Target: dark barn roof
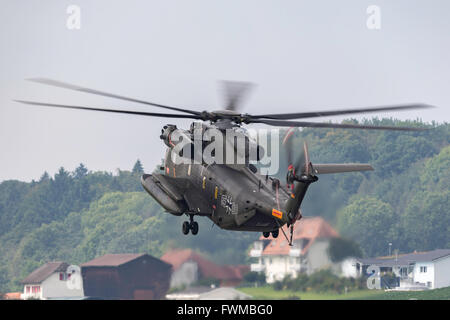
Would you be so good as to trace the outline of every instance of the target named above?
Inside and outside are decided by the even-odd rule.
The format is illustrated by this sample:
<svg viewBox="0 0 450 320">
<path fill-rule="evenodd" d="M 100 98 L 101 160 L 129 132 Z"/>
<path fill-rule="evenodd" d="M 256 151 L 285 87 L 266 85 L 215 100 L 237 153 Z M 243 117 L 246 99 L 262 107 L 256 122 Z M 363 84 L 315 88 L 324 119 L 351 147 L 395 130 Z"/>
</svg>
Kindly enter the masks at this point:
<svg viewBox="0 0 450 320">
<path fill-rule="evenodd" d="M 124 264 L 134 260 L 147 254 L 106 254 L 106 255 L 99 257 L 96 258 L 88 262 L 81 264 L 82 267 L 117 267 Z"/>
<path fill-rule="evenodd" d="M 46 279 L 51 275 L 56 272 L 65 272 L 69 266 L 70 265 L 64 262 L 56 261 L 58 262 L 49 262 L 47 263 L 35 270 L 26 277 L 22 282 L 22 283 L 27 284 L 35 284 L 43 282 Z"/>
</svg>

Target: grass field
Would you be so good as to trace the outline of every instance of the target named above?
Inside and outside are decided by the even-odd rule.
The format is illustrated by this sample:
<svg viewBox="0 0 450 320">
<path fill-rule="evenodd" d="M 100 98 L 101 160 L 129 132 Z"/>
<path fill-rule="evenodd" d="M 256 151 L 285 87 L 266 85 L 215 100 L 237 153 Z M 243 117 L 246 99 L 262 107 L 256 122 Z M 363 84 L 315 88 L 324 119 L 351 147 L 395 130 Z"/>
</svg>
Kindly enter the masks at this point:
<svg viewBox="0 0 450 320">
<path fill-rule="evenodd" d="M 362 290 L 349 292 L 346 294 L 326 293 L 304 292 L 297 292 L 284 290 L 278 291 L 269 286 L 255 288 L 251 287 L 238 288 L 238 290 L 250 295 L 255 299 L 266 299 L 270 300 L 299 298 L 302 300 L 378 300 L 406 300 L 410 299 L 427 300 L 450 300 L 450 287 L 439 289 L 425 291 L 411 292 L 388 292 L 377 290 Z"/>
</svg>

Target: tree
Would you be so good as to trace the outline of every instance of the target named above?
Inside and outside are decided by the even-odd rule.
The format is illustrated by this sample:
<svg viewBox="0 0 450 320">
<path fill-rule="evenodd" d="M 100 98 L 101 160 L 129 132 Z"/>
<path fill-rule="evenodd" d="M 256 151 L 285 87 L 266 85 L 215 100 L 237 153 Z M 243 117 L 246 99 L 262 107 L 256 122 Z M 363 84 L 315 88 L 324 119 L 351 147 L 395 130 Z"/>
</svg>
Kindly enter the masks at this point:
<svg viewBox="0 0 450 320">
<path fill-rule="evenodd" d="M 138 159 L 134 165 L 132 171 L 133 174 L 142 174 L 144 173 L 144 169 L 139 159 Z"/>
<path fill-rule="evenodd" d="M 330 242 L 328 249 L 328 251 L 331 261 L 335 262 L 339 262 L 349 257 L 362 257 L 362 253 L 361 249 L 358 244 L 354 241 L 344 238 L 333 238 Z"/>
<path fill-rule="evenodd" d="M 388 204 L 382 201 L 372 197 L 355 197 L 348 205 L 338 212 L 338 227 L 341 234 L 359 243 L 366 254 L 370 256 L 381 255 L 387 253 L 383 249 L 388 243 L 392 241 L 393 230 L 395 227 L 396 219 L 392 207 Z"/>
<path fill-rule="evenodd" d="M 81 164 L 75 169 L 74 174 L 74 178 L 76 179 L 80 179 L 86 176 L 88 172 L 88 170 L 84 165 L 83 163 L 79 163 Z"/>
<path fill-rule="evenodd" d="M 261 272 L 249 272 L 245 274 L 243 278 L 246 283 L 261 284 L 265 284 L 266 280 L 265 274 Z"/>
<path fill-rule="evenodd" d="M 423 137 L 417 136 L 413 136 L 413 134 L 401 134 L 397 132 L 383 132 L 377 139 L 374 159 L 375 157 L 374 165 L 378 168 L 377 175 L 384 177 L 387 176 L 400 173 L 407 169 L 410 165 L 422 158 L 428 157 L 434 154 L 438 151 L 428 140 Z"/>
<path fill-rule="evenodd" d="M 446 248 L 450 247 L 450 190 L 442 192 L 433 192 L 425 191 L 417 195 L 407 208 L 401 220 L 403 229 L 404 239 L 404 245 L 410 250 L 420 250 L 418 251 L 432 250 L 438 248 Z"/>
<path fill-rule="evenodd" d="M 425 166 L 420 176 L 420 182 L 422 186 L 429 190 L 450 190 L 450 145 L 441 150 L 439 154 L 433 157 L 426 161 Z"/>
<path fill-rule="evenodd" d="M 39 180 L 39 182 L 49 181 L 50 179 L 50 177 L 48 173 L 47 172 L 46 170 L 43 175 L 42 173 L 42 175 Z"/>
<path fill-rule="evenodd" d="M 7 276 L 8 278 L 7 268 L 2 266 L 0 268 L 0 300 L 2 299 L 1 295 L 3 294 L 1 293 L 7 292 L 6 288 L 8 284 L 8 281 Z"/>
</svg>

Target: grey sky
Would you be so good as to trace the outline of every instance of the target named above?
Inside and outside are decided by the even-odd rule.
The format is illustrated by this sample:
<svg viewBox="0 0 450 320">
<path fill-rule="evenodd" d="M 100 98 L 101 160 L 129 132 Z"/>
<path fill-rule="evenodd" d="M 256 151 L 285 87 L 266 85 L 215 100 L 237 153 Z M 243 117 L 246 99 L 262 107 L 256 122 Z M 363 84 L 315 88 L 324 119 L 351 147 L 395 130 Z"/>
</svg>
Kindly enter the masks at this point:
<svg viewBox="0 0 450 320">
<path fill-rule="evenodd" d="M 254 82 L 257 86 L 245 107 L 246 112 L 287 112 L 417 102 L 424 102 L 436 105 L 438 109 L 377 115 L 409 119 L 435 120 L 441 122 L 450 120 L 450 2 L 445 0 L 425 1 L 390 0 L 294 1 L 231 0 L 223 1 L 199 0 L 142 1 L 80 0 L 2 0 L 0 15 L 0 179 L 36 180 L 46 170 L 53 175 L 61 165 L 72 171 L 81 161 L 91 170 L 130 169 L 137 158 L 141 159 L 147 171 L 151 171 L 163 156 L 164 144 L 159 140 L 160 128 L 166 123 L 189 125 L 187 121 L 144 118 L 24 106 L 10 100 L 21 99 L 92 106 L 131 108 L 141 110 L 156 109 L 27 82 L 26 77 L 46 77 L 156 102 L 197 109 L 220 109 L 221 103 L 216 80 L 237 80 Z M 73 3 L 81 8 L 81 30 L 66 29 L 67 7 Z M 381 8 L 381 30 L 370 30 L 366 27 L 367 7 L 374 4 Z"/>
</svg>

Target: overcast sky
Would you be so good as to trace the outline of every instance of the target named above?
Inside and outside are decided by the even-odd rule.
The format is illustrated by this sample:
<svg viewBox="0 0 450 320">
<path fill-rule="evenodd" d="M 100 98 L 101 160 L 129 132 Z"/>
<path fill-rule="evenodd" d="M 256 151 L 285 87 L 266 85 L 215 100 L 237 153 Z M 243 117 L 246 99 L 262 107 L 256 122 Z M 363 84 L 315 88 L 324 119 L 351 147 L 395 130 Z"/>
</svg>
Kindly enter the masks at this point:
<svg viewBox="0 0 450 320">
<path fill-rule="evenodd" d="M 107 0 L 2 0 L 0 14 L 0 180 L 13 179 L 28 181 L 39 178 L 45 170 L 53 175 L 61 165 L 72 171 L 81 161 L 91 170 L 131 169 L 136 159 L 140 158 L 146 170 L 150 172 L 163 156 L 164 146 L 159 137 L 161 127 L 168 122 L 188 126 L 188 121 L 157 119 L 35 107 L 14 103 L 11 99 L 20 99 L 82 105 L 159 111 L 157 109 L 28 82 L 25 78 L 46 77 L 155 102 L 200 110 L 220 110 L 222 102 L 217 86 L 218 79 L 248 81 L 258 84 L 245 107 L 245 112 L 255 113 L 307 111 L 343 107 L 357 107 L 410 102 L 425 102 L 439 107 L 432 110 L 378 114 L 383 116 L 441 122 L 450 120 L 450 2 L 445 0 L 424 1 L 398 0 L 381 1 L 349 0 L 336 1 L 236 0 L 219 1 L 203 0 L 115 1 Z M 381 11 L 381 30 L 372 30 L 367 27 L 367 7 L 377 5 Z M 81 9 L 80 30 L 67 29 L 68 5 L 76 5 Z"/>
</svg>

